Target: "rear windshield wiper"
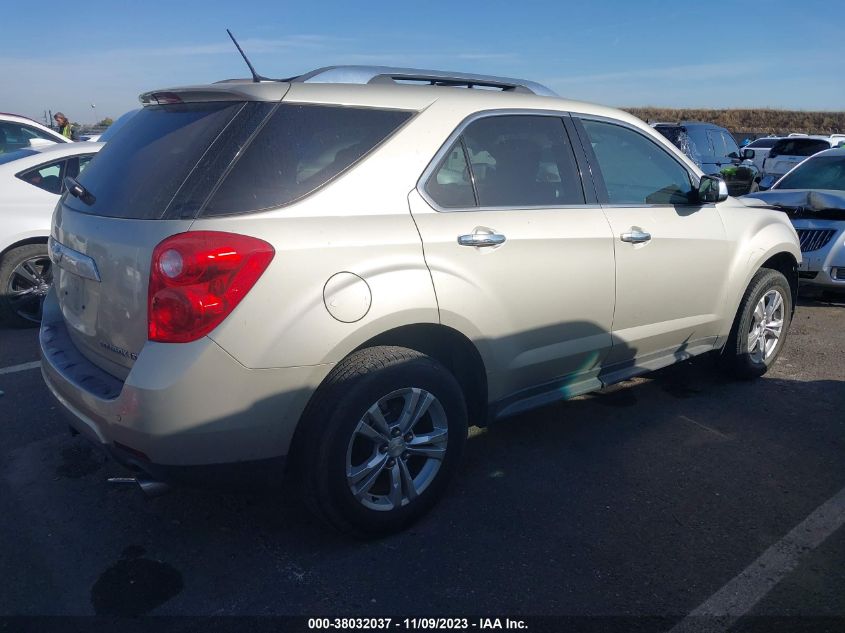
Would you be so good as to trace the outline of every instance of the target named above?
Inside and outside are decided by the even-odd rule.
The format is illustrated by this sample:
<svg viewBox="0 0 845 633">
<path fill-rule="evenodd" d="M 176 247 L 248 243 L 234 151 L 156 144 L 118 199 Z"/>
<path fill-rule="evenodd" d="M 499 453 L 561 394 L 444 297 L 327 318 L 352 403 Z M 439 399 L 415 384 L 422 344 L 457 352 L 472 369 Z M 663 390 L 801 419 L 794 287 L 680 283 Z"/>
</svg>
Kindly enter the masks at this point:
<svg viewBox="0 0 845 633">
<path fill-rule="evenodd" d="M 76 197 L 89 206 L 93 205 L 96 200 L 95 196 L 83 186 L 73 177 L 67 176 L 64 180 L 64 184 L 69 193 Z"/>
</svg>

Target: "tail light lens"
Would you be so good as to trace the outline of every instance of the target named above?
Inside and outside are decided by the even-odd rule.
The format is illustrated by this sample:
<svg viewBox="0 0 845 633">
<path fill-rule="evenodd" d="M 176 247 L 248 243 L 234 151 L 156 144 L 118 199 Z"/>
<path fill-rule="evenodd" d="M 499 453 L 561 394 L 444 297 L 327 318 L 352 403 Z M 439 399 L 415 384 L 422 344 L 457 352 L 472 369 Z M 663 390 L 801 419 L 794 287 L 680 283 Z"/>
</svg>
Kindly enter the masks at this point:
<svg viewBox="0 0 845 633">
<path fill-rule="evenodd" d="M 153 341 L 175 343 L 194 341 L 209 333 L 226 318 L 255 284 L 274 257 L 275 252 L 271 245 L 257 238 L 224 232 L 196 231 L 174 235 L 164 240 L 155 247 L 152 258 L 148 296 L 148 338 Z"/>
</svg>

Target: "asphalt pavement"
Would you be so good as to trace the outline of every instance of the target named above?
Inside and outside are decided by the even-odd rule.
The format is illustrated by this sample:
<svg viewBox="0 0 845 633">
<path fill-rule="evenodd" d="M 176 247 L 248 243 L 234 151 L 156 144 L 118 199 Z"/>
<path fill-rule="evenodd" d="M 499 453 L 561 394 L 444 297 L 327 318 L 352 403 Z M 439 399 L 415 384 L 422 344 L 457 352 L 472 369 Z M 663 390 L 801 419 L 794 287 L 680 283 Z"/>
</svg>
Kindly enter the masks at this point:
<svg viewBox="0 0 845 633">
<path fill-rule="evenodd" d="M 185 615 L 416 616 L 423 615 L 660 617 L 676 626 L 734 580 L 748 591 L 760 589 L 741 573 L 787 547 L 789 533 L 845 488 L 845 305 L 804 300 L 798 307 L 783 354 L 772 371 L 755 382 L 732 382 L 716 373 L 710 359 L 696 359 L 604 391 L 522 415 L 471 434 L 464 463 L 446 498 L 423 520 L 404 533 L 380 541 L 362 542 L 341 537 L 309 516 L 291 491 L 226 493 L 180 490 L 149 500 L 134 488 L 108 486 L 104 479 L 127 474 L 79 439 L 71 437 L 36 368 L 14 368 L 38 359 L 36 331 L 0 329 L 0 507 L 0 615 Z M 763 574 L 769 585 L 749 608 L 727 622 L 737 630 L 751 630 L 756 616 L 845 617 L 845 534 L 826 511 L 827 530 L 816 547 L 799 546 L 790 562 Z"/>
</svg>

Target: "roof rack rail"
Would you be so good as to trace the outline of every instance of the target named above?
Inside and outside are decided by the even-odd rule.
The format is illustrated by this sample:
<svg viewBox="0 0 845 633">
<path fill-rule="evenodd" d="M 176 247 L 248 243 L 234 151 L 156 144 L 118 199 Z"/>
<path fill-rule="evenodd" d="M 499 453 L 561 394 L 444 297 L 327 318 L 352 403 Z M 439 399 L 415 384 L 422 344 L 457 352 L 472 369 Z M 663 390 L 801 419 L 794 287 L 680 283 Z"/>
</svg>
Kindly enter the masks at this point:
<svg viewBox="0 0 845 633">
<path fill-rule="evenodd" d="M 415 82 L 439 86 L 460 86 L 468 88 L 495 88 L 505 91 L 534 94 L 544 96 L 558 96 L 553 90 L 541 84 L 526 80 L 493 76 L 420 69 L 377 66 L 356 66 L 330 66 L 321 68 L 287 80 L 293 82 L 367 84 L 384 83 Z"/>
</svg>

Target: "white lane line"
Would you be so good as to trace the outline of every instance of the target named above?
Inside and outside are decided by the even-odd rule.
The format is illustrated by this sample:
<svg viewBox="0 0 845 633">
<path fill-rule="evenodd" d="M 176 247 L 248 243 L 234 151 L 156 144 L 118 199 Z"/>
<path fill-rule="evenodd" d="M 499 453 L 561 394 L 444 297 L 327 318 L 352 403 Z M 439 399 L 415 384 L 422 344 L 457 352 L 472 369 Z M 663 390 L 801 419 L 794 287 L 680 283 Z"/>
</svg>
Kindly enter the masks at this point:
<svg viewBox="0 0 845 633">
<path fill-rule="evenodd" d="M 693 424 L 726 440 L 730 440 L 733 438 L 707 425 L 690 418 L 684 415 L 679 415 L 678 417 L 683 420 Z"/>
<path fill-rule="evenodd" d="M 796 568 L 803 557 L 816 548 L 845 523 L 845 487 L 818 508 L 780 540 L 769 548 L 744 570 L 672 628 L 669 633 L 713 633 L 727 631 L 734 622 L 747 613 L 786 576 Z"/>
<path fill-rule="evenodd" d="M 0 368 L 0 375 L 9 374 L 27 370 L 34 369 L 40 367 L 40 361 L 33 361 L 31 362 L 25 363 L 11 366 L 3 368 Z"/>
</svg>

